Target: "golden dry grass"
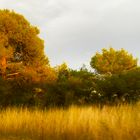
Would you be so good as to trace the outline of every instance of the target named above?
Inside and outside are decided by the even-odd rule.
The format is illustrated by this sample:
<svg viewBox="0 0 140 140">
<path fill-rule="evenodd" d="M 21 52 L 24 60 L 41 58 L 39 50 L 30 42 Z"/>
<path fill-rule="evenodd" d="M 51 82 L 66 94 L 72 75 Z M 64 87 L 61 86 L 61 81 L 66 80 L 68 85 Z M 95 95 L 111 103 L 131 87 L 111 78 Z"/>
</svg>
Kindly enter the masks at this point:
<svg viewBox="0 0 140 140">
<path fill-rule="evenodd" d="M 106 106 L 101 109 L 94 107 L 80 107 L 72 106 L 67 109 L 51 109 L 43 111 L 37 109 L 33 110 L 30 110 L 26 108 L 22 109 L 12 108 L 7 109 L 0 112 L 0 140 L 140 140 L 140 105 L 138 104 L 136 105 L 125 105 L 113 107 L 108 107 Z"/>
</svg>

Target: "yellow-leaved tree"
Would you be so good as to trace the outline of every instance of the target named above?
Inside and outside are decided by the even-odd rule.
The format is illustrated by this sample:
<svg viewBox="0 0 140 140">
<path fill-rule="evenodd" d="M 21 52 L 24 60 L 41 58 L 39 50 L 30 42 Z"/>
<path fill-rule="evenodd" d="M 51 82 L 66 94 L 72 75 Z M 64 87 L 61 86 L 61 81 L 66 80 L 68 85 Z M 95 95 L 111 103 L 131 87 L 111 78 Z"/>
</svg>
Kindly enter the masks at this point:
<svg viewBox="0 0 140 140">
<path fill-rule="evenodd" d="M 133 69 L 137 67 L 137 59 L 133 58 L 132 54 L 129 54 L 126 50 L 122 49 L 120 50 L 116 50 L 111 47 L 112 48 L 106 49 L 102 49 L 102 53 L 98 53 L 98 51 L 91 59 L 91 60 L 90 64 L 93 69 L 95 69 L 96 72 L 100 74 L 104 74 L 108 73 L 112 74 L 116 74 L 120 73 L 124 71 L 128 71 Z"/>
</svg>

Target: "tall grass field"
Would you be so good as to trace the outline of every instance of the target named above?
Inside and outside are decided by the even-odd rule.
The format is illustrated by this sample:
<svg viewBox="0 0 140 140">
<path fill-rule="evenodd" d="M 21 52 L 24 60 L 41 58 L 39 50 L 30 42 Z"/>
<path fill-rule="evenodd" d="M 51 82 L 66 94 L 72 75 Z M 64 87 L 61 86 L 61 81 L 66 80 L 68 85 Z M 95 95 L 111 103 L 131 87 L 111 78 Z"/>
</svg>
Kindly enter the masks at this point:
<svg viewBox="0 0 140 140">
<path fill-rule="evenodd" d="M 91 107 L 82 107 L 72 106 L 66 109 L 55 109 L 41 110 L 37 109 L 17 108 L 9 108 L 0 111 L 0 140 L 140 140 L 140 104 L 136 105 L 124 105 L 112 107 L 106 106 L 102 108 L 95 107 L 89 106 Z"/>
</svg>

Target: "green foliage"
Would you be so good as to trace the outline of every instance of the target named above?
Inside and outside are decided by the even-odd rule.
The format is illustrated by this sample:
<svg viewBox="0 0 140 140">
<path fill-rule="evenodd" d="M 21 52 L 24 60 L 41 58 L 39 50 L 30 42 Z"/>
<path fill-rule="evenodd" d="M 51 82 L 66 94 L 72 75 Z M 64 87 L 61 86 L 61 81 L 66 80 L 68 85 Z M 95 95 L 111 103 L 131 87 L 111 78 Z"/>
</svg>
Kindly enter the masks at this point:
<svg viewBox="0 0 140 140">
<path fill-rule="evenodd" d="M 46 86 L 46 103 L 47 105 L 58 106 L 68 106 L 72 104 L 80 104 L 91 103 L 90 98 L 90 94 L 93 89 L 94 85 L 94 74 L 86 69 L 74 70 L 67 69 L 63 69 L 64 71 L 62 72 L 62 68 L 59 74 L 58 72 L 58 79 L 56 83 Z"/>
<path fill-rule="evenodd" d="M 11 86 L 8 81 L 6 81 L 1 78 L 0 79 L 0 106 L 6 106 L 10 105 L 10 99 L 12 95 L 11 92 Z"/>
<path fill-rule="evenodd" d="M 0 84 L 0 89 L 1 93 L 0 98 L 0 106 L 14 105 L 47 107 L 48 106 L 68 106 L 72 104 L 82 105 L 85 104 L 113 104 L 126 103 L 136 102 L 140 100 L 140 68 L 138 68 L 133 70 L 121 73 L 122 74 L 106 75 L 96 75 L 90 72 L 85 69 L 75 70 L 68 70 L 66 75 L 59 75 L 57 81 L 48 82 L 47 80 L 38 80 L 36 72 L 30 71 L 21 74 L 23 75 L 10 81 L 6 81 L 1 79 Z"/>
<path fill-rule="evenodd" d="M 130 102 L 135 102 L 139 100 L 140 98 L 140 68 L 139 68 L 126 72 L 124 72 L 120 74 L 116 74 L 111 76 L 106 76 L 102 78 L 99 78 L 99 76 L 96 80 L 96 93 L 94 94 L 97 98 L 99 102 L 102 101 L 104 103 L 113 103 Z"/>
</svg>

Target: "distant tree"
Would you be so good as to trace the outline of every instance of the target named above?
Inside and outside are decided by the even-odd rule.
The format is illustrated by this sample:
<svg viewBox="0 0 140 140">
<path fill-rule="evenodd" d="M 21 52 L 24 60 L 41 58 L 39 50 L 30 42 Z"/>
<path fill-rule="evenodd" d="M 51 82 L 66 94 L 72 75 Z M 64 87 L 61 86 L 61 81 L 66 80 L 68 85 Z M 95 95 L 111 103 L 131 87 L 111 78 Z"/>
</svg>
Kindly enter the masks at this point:
<svg viewBox="0 0 140 140">
<path fill-rule="evenodd" d="M 130 70 L 137 67 L 137 59 L 134 59 L 133 56 L 123 49 L 119 50 L 116 50 L 112 48 L 108 49 L 110 50 L 104 49 L 102 49 L 102 53 L 98 53 L 98 52 L 91 58 L 91 62 L 90 63 L 91 67 L 95 69 L 97 73 L 102 74 L 110 73 L 111 74 L 116 74 L 121 72 Z"/>
<path fill-rule="evenodd" d="M 48 59 L 45 57 L 44 52 L 44 43 L 42 39 L 38 36 L 39 32 L 38 28 L 31 25 L 30 24 L 22 15 L 18 14 L 13 11 L 5 10 L 0 10 L 0 50 L 2 50 L 0 53 L 0 58 L 2 61 L 3 62 L 8 60 L 6 59 L 9 59 L 13 61 L 22 61 L 24 65 L 33 65 L 37 66 L 40 65 L 44 65 L 48 64 Z M 3 68 L 5 69 L 5 65 Z M 10 54 L 9 52 L 10 49 Z M 3 72 L 5 71 L 4 69 Z"/>
<path fill-rule="evenodd" d="M 58 81 L 61 81 L 59 80 L 63 81 L 67 80 L 69 76 L 69 69 L 66 63 L 62 63 L 62 64 L 56 67 L 55 67 L 58 77 Z"/>
</svg>

